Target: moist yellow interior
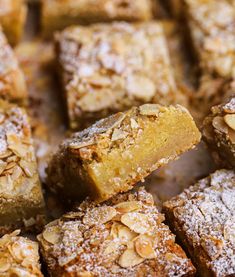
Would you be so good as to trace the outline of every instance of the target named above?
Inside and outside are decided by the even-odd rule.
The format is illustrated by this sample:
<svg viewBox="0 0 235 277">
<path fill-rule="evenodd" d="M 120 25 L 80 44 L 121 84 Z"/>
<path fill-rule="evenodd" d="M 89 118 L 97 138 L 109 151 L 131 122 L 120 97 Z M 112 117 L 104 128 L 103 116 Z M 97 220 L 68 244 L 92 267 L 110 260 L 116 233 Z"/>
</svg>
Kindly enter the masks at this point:
<svg viewBox="0 0 235 277">
<path fill-rule="evenodd" d="M 160 115 L 158 119 L 153 121 L 146 118 L 145 127 L 141 136 L 139 136 L 134 145 L 123 151 L 118 148 L 113 149 L 100 163 L 95 161 L 88 165 L 87 169 L 92 182 L 93 188 L 91 189 L 97 193 L 100 200 L 108 199 L 112 195 L 118 192 L 128 190 L 135 183 L 147 175 L 151 171 L 157 168 L 171 160 L 176 159 L 179 154 L 191 148 L 194 144 L 198 142 L 200 138 L 200 134 L 189 114 L 175 110 L 170 110 Z M 133 177 L 141 168 L 141 173 L 134 178 Z"/>
</svg>

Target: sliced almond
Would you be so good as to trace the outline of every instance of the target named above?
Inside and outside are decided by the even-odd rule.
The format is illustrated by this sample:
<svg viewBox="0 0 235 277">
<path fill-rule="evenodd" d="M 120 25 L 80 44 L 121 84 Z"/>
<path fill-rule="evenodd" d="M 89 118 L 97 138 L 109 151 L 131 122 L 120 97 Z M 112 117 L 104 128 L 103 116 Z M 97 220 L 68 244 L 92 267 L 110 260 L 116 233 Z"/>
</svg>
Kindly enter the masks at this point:
<svg viewBox="0 0 235 277">
<path fill-rule="evenodd" d="M 121 213 L 125 213 L 139 210 L 143 207 L 142 206 L 141 202 L 137 201 L 125 201 L 127 202 L 122 202 L 114 206 L 117 211 Z"/>
<path fill-rule="evenodd" d="M 137 129 L 139 126 L 135 119 L 131 118 L 130 120 L 131 124 L 131 128 L 133 129 Z"/>
<path fill-rule="evenodd" d="M 115 252 L 119 249 L 120 245 L 121 244 L 115 241 L 110 241 L 108 245 L 106 247 L 103 253 L 105 254 L 103 255 L 108 255 Z"/>
<path fill-rule="evenodd" d="M 224 120 L 229 127 L 235 131 L 235 114 L 228 114 L 224 116 Z"/>
<path fill-rule="evenodd" d="M 123 242 L 127 242 L 135 238 L 137 235 L 136 233 L 132 231 L 127 227 L 120 223 L 114 222 L 112 226 L 111 231 L 110 233 L 113 238 L 118 238 Z"/>
<path fill-rule="evenodd" d="M 22 159 L 21 159 L 19 163 L 24 172 L 25 172 L 26 176 L 31 177 L 33 177 L 34 173 L 35 175 L 36 169 L 35 164 L 32 162 L 28 162 Z"/>
<path fill-rule="evenodd" d="M 1 160 L 0 161 L 0 176 L 2 172 L 6 169 L 7 163 Z"/>
<path fill-rule="evenodd" d="M 136 212 L 125 213 L 121 218 L 121 222 L 128 227 L 133 231 L 140 234 L 144 234 L 149 232 L 150 230 L 151 232 L 151 225 L 148 216 L 144 214 Z"/>
<path fill-rule="evenodd" d="M 60 228 L 57 226 L 53 226 L 46 228 L 44 232 L 42 234 L 44 239 L 48 242 L 52 244 L 56 244 L 59 241 L 60 237 Z"/>
<path fill-rule="evenodd" d="M 217 116 L 213 119 L 212 123 L 213 127 L 219 131 L 223 133 L 228 133 L 228 128 L 223 118 L 219 116 Z"/>
<path fill-rule="evenodd" d="M 124 252 L 121 256 L 118 262 L 121 267 L 126 268 L 135 266 L 143 262 L 144 260 L 144 258 L 140 257 L 135 251 L 134 249 L 128 249 L 124 251 Z"/>
<path fill-rule="evenodd" d="M 11 265 L 7 258 L 3 257 L 4 258 L 0 258 L 0 272 L 2 273 L 8 271 L 11 266 Z"/>
<path fill-rule="evenodd" d="M 89 226 L 95 225 L 98 224 L 103 224 L 111 220 L 112 220 L 112 218 L 116 216 L 117 212 L 115 209 L 115 208 L 108 206 L 103 206 L 101 207 L 97 207 L 87 212 L 83 218 L 83 223 Z"/>
<path fill-rule="evenodd" d="M 158 116 L 158 115 L 160 111 L 160 105 L 156 104 L 145 104 L 139 107 L 139 111 L 141 115 L 152 116 Z"/>
<path fill-rule="evenodd" d="M 151 237 L 144 235 L 139 235 L 135 240 L 135 249 L 139 256 L 146 259 L 152 259 L 156 257 L 156 254 L 153 247 L 153 240 Z"/>
<path fill-rule="evenodd" d="M 119 129 L 114 129 L 111 139 L 111 141 L 116 141 L 121 139 L 125 139 L 128 135 L 128 133 Z"/>
</svg>

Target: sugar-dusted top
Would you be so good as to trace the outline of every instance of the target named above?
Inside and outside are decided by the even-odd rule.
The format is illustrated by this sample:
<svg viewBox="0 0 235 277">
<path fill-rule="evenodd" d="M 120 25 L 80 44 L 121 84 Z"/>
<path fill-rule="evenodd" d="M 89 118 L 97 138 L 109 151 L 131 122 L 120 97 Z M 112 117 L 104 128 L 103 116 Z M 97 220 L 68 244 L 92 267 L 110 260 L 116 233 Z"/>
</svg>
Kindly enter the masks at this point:
<svg viewBox="0 0 235 277">
<path fill-rule="evenodd" d="M 15 105 L 9 104 L 7 102 L 0 100 L 0 196 L 7 198 L 14 196 L 23 195 L 29 196 L 33 189 L 37 188 L 36 192 L 41 190 L 37 172 L 37 168 L 30 128 L 28 118 L 24 109 L 20 108 Z"/>
<path fill-rule="evenodd" d="M 201 0 L 183 0 L 187 3 L 190 25 L 195 45 L 198 49 L 201 56 L 201 64 L 208 70 L 213 73 L 214 72 L 224 77 L 229 77 L 234 76 L 233 68 L 235 63 L 235 33 L 234 29 L 235 17 L 234 0 L 211 0 L 207 1 Z"/>
<path fill-rule="evenodd" d="M 208 257 L 208 265 L 217 275 L 215 276 L 225 276 L 235 273 L 235 232 L 234 228 L 235 224 L 235 175 L 233 171 L 225 170 L 219 170 L 206 178 L 199 181 L 196 185 L 191 187 L 178 196 L 165 203 L 165 206 L 173 211 L 175 217 L 178 223 L 186 234 L 187 240 L 194 248 L 201 247 Z"/>
<path fill-rule="evenodd" d="M 122 22 L 109 24 L 98 24 L 87 27 L 69 27 L 56 36 L 59 62 L 64 72 L 64 79 L 67 93 L 68 92 L 68 100 L 69 112 L 72 112 L 71 116 L 84 112 L 94 112 L 105 109 L 111 109 L 119 111 L 137 104 L 145 102 L 155 102 L 163 104 L 176 102 L 175 99 L 177 92 L 172 70 L 170 64 L 167 46 L 161 23 L 157 22 L 152 22 L 136 24 L 131 24 Z"/>
<path fill-rule="evenodd" d="M 17 276 L 28 276 L 43 277 L 43 276 L 40 270 L 39 256 L 38 247 L 38 243 L 30 240 L 26 238 L 18 236 L 21 231 L 17 230 L 12 233 L 5 235 L 0 239 L 0 277 Z"/>
<path fill-rule="evenodd" d="M 53 276 L 59 276 L 62 272 L 71 277 L 76 272 L 89 276 L 152 276 L 157 272 L 165 276 L 183 276 L 184 274 L 194 272 L 194 268 L 182 250 L 174 241 L 174 237 L 167 226 L 162 223 L 164 216 L 158 212 L 154 205 L 152 196 L 143 189 L 139 189 L 137 192 L 120 194 L 101 205 L 96 205 L 88 200 L 82 203 L 77 209 L 77 211 L 66 214 L 62 218 L 51 223 L 46 226 L 44 232 L 38 237 L 43 249 L 43 254 Z"/>
</svg>

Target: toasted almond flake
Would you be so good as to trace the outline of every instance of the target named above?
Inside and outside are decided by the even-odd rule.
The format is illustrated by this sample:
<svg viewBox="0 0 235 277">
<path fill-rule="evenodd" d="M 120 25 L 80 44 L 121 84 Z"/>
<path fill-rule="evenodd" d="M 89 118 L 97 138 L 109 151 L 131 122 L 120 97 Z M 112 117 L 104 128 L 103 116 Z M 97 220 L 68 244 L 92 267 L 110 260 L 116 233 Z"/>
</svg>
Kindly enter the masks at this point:
<svg viewBox="0 0 235 277">
<path fill-rule="evenodd" d="M 224 120 L 229 127 L 235 131 L 235 114 L 228 114 L 224 116 Z"/>
<path fill-rule="evenodd" d="M 15 165 L 16 167 L 16 163 L 15 162 L 12 162 L 8 163 L 5 169 L 6 170 L 8 170 L 14 167 Z"/>
<path fill-rule="evenodd" d="M 22 172 L 21 166 L 20 168 L 17 164 L 14 168 L 13 172 L 12 173 L 11 177 L 14 182 L 16 180 L 21 176 Z"/>
<path fill-rule="evenodd" d="M 158 116 L 160 109 L 160 105 L 156 104 L 145 104 L 139 107 L 139 111 L 141 115 L 152 116 Z"/>
<path fill-rule="evenodd" d="M 115 241 L 110 241 L 108 245 L 107 246 L 104 251 L 104 255 L 108 255 L 117 251 L 119 248 L 121 244 Z"/>
<path fill-rule="evenodd" d="M 21 158 L 26 156 L 29 151 L 28 146 L 24 144 L 11 144 L 13 145 L 9 145 L 9 149 L 13 151 L 12 152 L 16 155 Z"/>
<path fill-rule="evenodd" d="M 223 133 L 228 133 L 228 128 L 223 118 L 219 116 L 217 116 L 213 119 L 212 123 L 213 127 L 219 131 Z"/>
<path fill-rule="evenodd" d="M 52 244 L 56 244 L 59 241 L 60 237 L 60 228 L 57 226 L 53 226 L 46 228 L 42 235 L 43 235 L 43 238 L 48 242 Z"/>
<path fill-rule="evenodd" d="M 74 142 L 70 143 L 69 148 L 72 149 L 79 149 L 85 147 L 90 146 L 95 144 L 95 141 L 94 140 L 91 140 L 87 141 Z"/>
<path fill-rule="evenodd" d="M 127 202 L 122 202 L 114 206 L 114 207 L 117 211 L 121 213 L 125 213 L 139 210 L 143 207 L 142 206 L 141 202 L 137 201 L 125 201 Z"/>
<path fill-rule="evenodd" d="M 0 161 L 0 176 L 1 174 L 5 169 L 7 165 L 7 163 L 1 160 Z"/>
<path fill-rule="evenodd" d="M 117 212 L 116 212 L 115 208 L 108 206 L 104 206 L 100 207 L 97 207 L 87 212 L 83 218 L 83 223 L 88 225 L 89 226 L 90 226 L 98 224 L 103 224 L 111 220 L 112 220 L 113 217 L 116 216 Z"/>
<path fill-rule="evenodd" d="M 3 123 L 5 119 L 5 115 L 1 113 L 0 114 L 0 124 L 2 124 Z"/>
<path fill-rule="evenodd" d="M 114 222 L 111 228 L 111 230 L 110 235 L 114 238 L 118 238 L 123 242 L 127 242 L 135 238 L 137 235 L 136 233 L 132 231 L 127 227 L 120 223 Z"/>
<path fill-rule="evenodd" d="M 139 256 L 146 259 L 152 259 L 156 257 L 156 254 L 153 247 L 153 240 L 151 237 L 144 235 L 139 235 L 135 240 L 135 249 Z"/>
<path fill-rule="evenodd" d="M 0 272 L 2 273 L 8 271 L 11 265 L 7 258 L 3 258 L 5 257 L 1 258 L 0 259 Z"/>
<path fill-rule="evenodd" d="M 139 126 L 135 119 L 131 118 L 130 120 L 131 124 L 131 128 L 133 129 L 137 129 Z"/>
<path fill-rule="evenodd" d="M 21 167 L 25 173 L 28 177 L 33 177 L 33 176 L 36 171 L 35 164 L 31 162 L 28 162 L 22 159 L 21 159 L 19 163 Z"/>
<path fill-rule="evenodd" d="M 118 262 L 121 267 L 126 268 L 135 266 L 143 262 L 144 260 L 143 258 L 138 255 L 135 251 L 136 250 L 130 249 L 128 249 L 124 251 L 124 252 L 121 256 Z"/>
<path fill-rule="evenodd" d="M 125 139 L 127 137 L 128 133 L 119 129 L 114 129 L 111 139 L 111 141 L 116 141 L 121 139 Z"/>
<path fill-rule="evenodd" d="M 79 273 L 79 277 L 91 277 L 95 276 L 87 271 L 84 271 Z"/>
<path fill-rule="evenodd" d="M 137 233 L 142 234 L 148 233 L 151 229 L 152 226 L 150 224 L 149 219 L 147 215 L 136 212 L 131 212 L 124 214 L 121 218 L 121 222 L 128 227 L 133 231 Z"/>
<path fill-rule="evenodd" d="M 12 151 L 8 150 L 2 153 L 0 153 L 0 159 L 3 159 L 9 157 L 12 153 Z"/>
</svg>

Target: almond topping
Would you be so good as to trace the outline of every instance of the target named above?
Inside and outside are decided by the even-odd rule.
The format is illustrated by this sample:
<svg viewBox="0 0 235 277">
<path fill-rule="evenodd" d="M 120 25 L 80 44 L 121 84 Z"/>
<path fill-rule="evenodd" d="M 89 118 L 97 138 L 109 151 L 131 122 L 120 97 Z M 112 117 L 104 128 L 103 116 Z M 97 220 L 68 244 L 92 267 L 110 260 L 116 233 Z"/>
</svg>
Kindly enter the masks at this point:
<svg viewBox="0 0 235 277">
<path fill-rule="evenodd" d="M 160 109 L 160 105 L 156 104 L 145 104 L 139 107 L 139 111 L 141 115 L 152 116 L 158 116 Z"/>
<path fill-rule="evenodd" d="M 89 226 L 90 226 L 98 224 L 103 224 L 111 220 L 112 220 L 113 217 L 116 216 L 117 212 L 116 212 L 115 208 L 108 206 L 104 206 L 102 207 L 97 207 L 87 212 L 83 218 L 83 223 Z"/>
<path fill-rule="evenodd" d="M 151 227 L 148 216 L 147 215 L 136 212 L 125 213 L 121 218 L 121 222 L 128 227 L 133 231 L 140 234 L 144 234 L 150 231 L 151 229 Z"/>
<path fill-rule="evenodd" d="M 226 123 L 229 127 L 235 131 L 235 114 L 228 114 L 224 116 L 224 119 Z"/>
<path fill-rule="evenodd" d="M 118 262 L 121 267 L 126 268 L 135 266 L 143 262 L 144 260 L 143 258 L 138 255 L 135 251 L 136 250 L 131 249 L 127 249 L 121 256 Z"/>
<path fill-rule="evenodd" d="M 153 241 L 151 237 L 144 235 L 139 235 L 135 240 L 135 249 L 138 254 L 143 258 L 148 259 L 152 259 L 156 257 L 156 254 L 153 247 Z"/>
<path fill-rule="evenodd" d="M 217 116 L 213 119 L 212 123 L 213 127 L 219 131 L 223 133 L 227 133 L 228 132 L 228 128 L 226 124 L 225 123 L 223 118 L 219 116 Z"/>
<path fill-rule="evenodd" d="M 114 206 L 117 211 L 121 213 L 125 213 L 134 211 L 139 210 L 143 207 L 142 206 L 141 202 L 137 201 L 129 201 L 125 202 L 122 202 Z"/>
<path fill-rule="evenodd" d="M 116 141 L 121 139 L 125 139 L 127 137 L 128 133 L 119 129 L 114 129 L 111 139 L 111 141 Z"/>
<path fill-rule="evenodd" d="M 11 266 L 9 262 L 8 263 L 8 259 L 3 257 L 4 258 L 0 258 L 0 272 L 2 272 L 2 273 L 7 271 L 8 269 L 9 271 L 10 266 Z"/>
<path fill-rule="evenodd" d="M 56 244 L 59 240 L 60 236 L 60 230 L 58 226 L 50 226 L 52 227 L 48 227 L 43 233 L 43 235 L 42 233 L 44 239 L 48 242 L 52 244 Z"/>
</svg>

